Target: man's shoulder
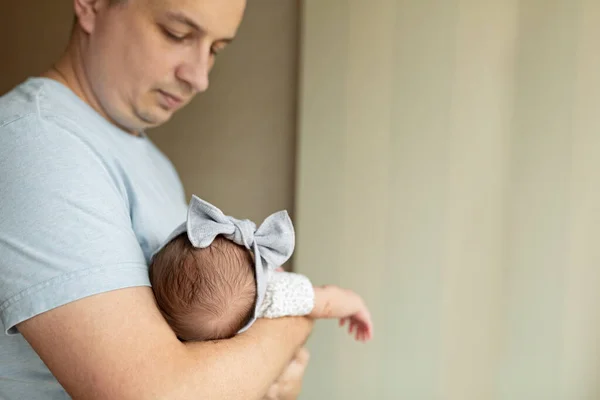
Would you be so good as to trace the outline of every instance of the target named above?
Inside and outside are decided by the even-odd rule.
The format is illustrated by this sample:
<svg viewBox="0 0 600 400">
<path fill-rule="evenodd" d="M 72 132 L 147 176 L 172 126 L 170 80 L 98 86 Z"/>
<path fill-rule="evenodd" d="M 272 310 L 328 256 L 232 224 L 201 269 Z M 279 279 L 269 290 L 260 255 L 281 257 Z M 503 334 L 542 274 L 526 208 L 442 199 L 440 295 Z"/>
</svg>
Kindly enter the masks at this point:
<svg viewBox="0 0 600 400">
<path fill-rule="evenodd" d="M 66 161 L 76 162 L 83 157 L 99 158 L 105 160 L 111 158 L 110 143 L 106 135 L 98 134 L 98 130 L 103 128 L 99 118 L 84 106 L 82 101 L 58 83 L 44 78 L 30 78 L 0 97 L 0 153 L 20 153 L 24 156 L 32 155 L 36 157 L 57 160 L 63 155 Z"/>
<path fill-rule="evenodd" d="M 82 147 L 81 142 L 69 130 L 49 119 L 47 113 L 42 113 L 40 108 L 39 99 L 40 93 L 44 90 L 43 86 L 38 86 L 22 84 L 0 98 L 0 154 L 4 154 L 4 161 L 16 157 L 24 157 L 49 158 L 60 157 L 60 153 L 69 153 L 69 157 L 77 157 L 77 153 L 72 151 Z"/>
<path fill-rule="evenodd" d="M 107 124 L 95 111 L 68 88 L 60 83 L 48 78 L 37 78 L 30 78 L 16 86 L 6 94 L 0 96 L 0 129 L 8 130 L 20 128 L 24 122 L 35 123 L 46 126 L 50 129 L 63 129 L 79 135 L 95 130 Z"/>
<path fill-rule="evenodd" d="M 106 145 L 101 141 L 90 140 L 76 124 L 64 123 L 68 116 L 61 112 L 48 112 L 53 106 L 51 99 L 52 94 L 44 93 L 47 89 L 43 82 L 27 81 L 0 98 L 0 172 L 4 175 L 0 179 L 0 185 L 3 189 L 16 183 L 25 181 L 31 186 L 39 190 L 54 185 L 80 185 L 82 181 L 90 179 L 97 181 L 102 179 L 114 181 L 116 175 L 111 172 L 111 153 L 105 150 Z"/>
<path fill-rule="evenodd" d="M 40 92 L 43 91 L 43 82 L 39 82 L 28 80 L 15 87 L 5 94 L 0 97 L 0 128 L 2 128 L 24 118 L 35 117 L 37 110 L 37 100 Z"/>
<path fill-rule="evenodd" d="M 53 88 L 48 85 L 47 80 L 39 78 L 31 78 L 16 86 L 6 94 L 0 96 L 0 142 L 14 141 L 12 142 L 23 144 L 30 140 L 36 141 L 40 139 L 40 131 L 47 130 L 58 130 L 57 124 L 49 123 L 55 116 L 61 118 L 60 106 L 61 98 L 52 95 Z"/>
</svg>

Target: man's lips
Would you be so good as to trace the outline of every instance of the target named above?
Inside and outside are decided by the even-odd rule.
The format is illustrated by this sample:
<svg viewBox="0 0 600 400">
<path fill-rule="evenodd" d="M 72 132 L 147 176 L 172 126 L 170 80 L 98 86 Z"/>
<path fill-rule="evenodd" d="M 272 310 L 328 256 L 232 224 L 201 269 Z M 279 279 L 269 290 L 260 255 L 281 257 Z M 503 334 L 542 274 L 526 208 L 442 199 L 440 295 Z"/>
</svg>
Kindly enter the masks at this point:
<svg viewBox="0 0 600 400">
<path fill-rule="evenodd" d="M 161 90 L 159 90 L 159 94 L 160 93 L 163 100 L 163 101 L 168 108 L 176 108 L 182 104 L 184 103 L 183 99 L 168 92 Z"/>
</svg>

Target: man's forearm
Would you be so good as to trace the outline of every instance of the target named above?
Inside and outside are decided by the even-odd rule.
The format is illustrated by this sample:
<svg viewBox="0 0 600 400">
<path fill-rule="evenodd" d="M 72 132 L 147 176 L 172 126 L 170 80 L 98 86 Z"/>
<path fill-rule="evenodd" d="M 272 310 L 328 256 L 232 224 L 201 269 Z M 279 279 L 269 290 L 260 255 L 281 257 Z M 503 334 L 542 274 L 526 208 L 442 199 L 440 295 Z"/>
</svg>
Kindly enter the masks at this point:
<svg viewBox="0 0 600 400">
<path fill-rule="evenodd" d="M 306 341 L 313 324 L 311 319 L 303 317 L 290 317 L 273 319 L 260 319 L 246 332 L 231 339 L 221 341 L 188 343 L 185 346 L 189 356 L 178 386 L 170 399 L 190 398 L 199 393 L 209 399 L 261 399 L 284 368 L 289 362 L 298 348 Z"/>
<path fill-rule="evenodd" d="M 308 318 L 300 317 L 265 320 L 259 319 L 248 331 L 231 339 L 221 341 L 183 344 L 179 341 L 157 308 L 152 290 L 146 287 L 135 287 L 89 296 L 38 315 L 18 325 L 18 329 L 72 398 L 76 400 L 137 400 L 156 399 L 181 400 L 186 399 L 234 400 L 260 399 L 292 356 L 295 350 L 304 343 L 312 327 L 312 323 Z"/>
</svg>

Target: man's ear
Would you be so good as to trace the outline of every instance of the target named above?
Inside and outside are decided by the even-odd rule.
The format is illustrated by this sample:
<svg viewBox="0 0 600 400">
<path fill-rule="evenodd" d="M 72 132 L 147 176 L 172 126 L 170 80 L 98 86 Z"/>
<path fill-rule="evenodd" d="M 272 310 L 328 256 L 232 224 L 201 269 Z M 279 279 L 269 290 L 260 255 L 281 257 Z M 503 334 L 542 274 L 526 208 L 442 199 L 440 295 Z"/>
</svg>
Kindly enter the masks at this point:
<svg viewBox="0 0 600 400">
<path fill-rule="evenodd" d="M 102 7 L 106 7 L 107 0 L 74 0 L 74 9 L 77 23 L 82 29 L 84 31 L 89 34 L 93 32 L 95 25 L 98 12 Z"/>
</svg>

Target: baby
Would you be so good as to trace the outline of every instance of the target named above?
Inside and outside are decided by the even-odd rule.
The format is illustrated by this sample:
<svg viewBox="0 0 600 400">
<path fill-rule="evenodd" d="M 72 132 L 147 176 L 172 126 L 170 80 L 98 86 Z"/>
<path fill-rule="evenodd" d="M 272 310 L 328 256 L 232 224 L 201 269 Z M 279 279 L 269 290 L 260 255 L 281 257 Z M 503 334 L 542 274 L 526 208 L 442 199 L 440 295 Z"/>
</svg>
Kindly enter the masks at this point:
<svg viewBox="0 0 600 400">
<path fill-rule="evenodd" d="M 187 221 L 178 227 L 169 237 L 165 244 L 153 255 L 150 266 L 150 280 L 160 310 L 181 341 L 199 341 L 229 338 L 248 329 L 257 318 L 272 318 L 304 315 L 313 318 L 339 318 L 341 327 L 348 321 L 350 334 L 354 334 L 357 340 L 366 341 L 372 339 L 373 329 L 370 314 L 362 299 L 354 292 L 334 286 L 313 287 L 307 277 L 297 274 L 285 272 L 279 268 L 293 254 L 295 239 L 293 226 L 287 213 L 283 210 L 268 217 L 258 229 L 251 221 L 238 219 L 224 215 L 219 209 L 193 195 L 189 206 Z"/>
</svg>

